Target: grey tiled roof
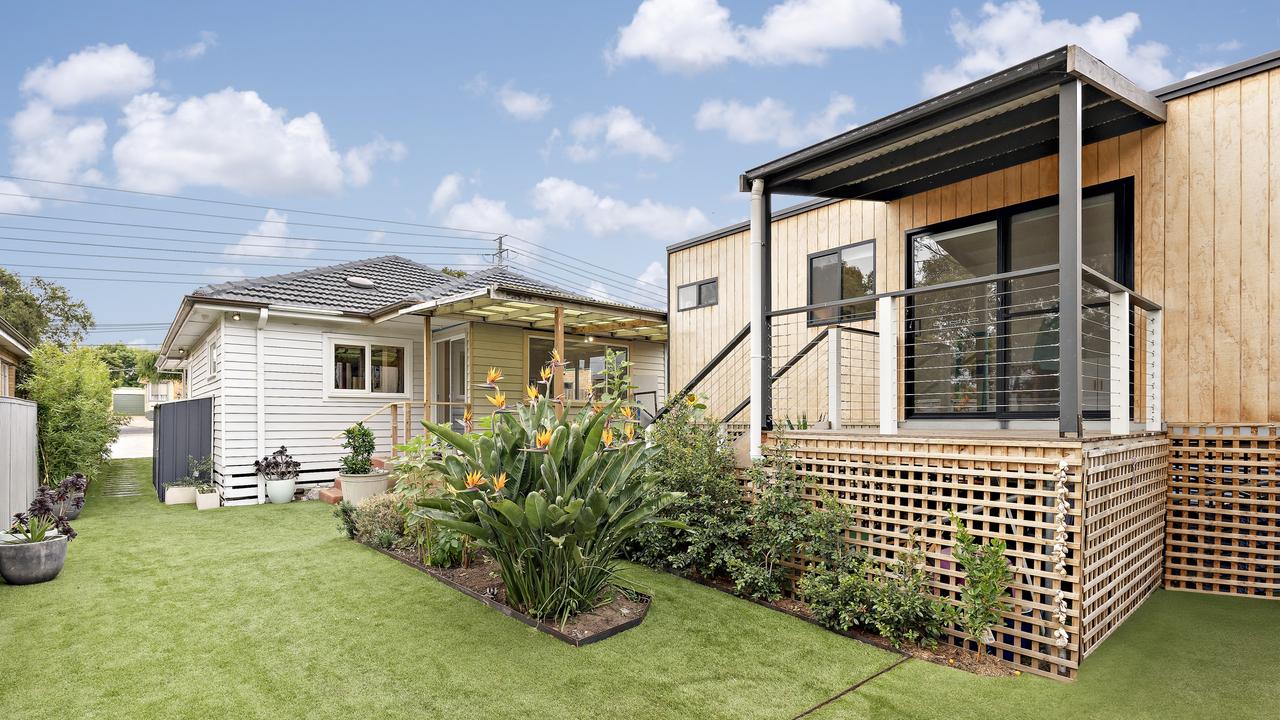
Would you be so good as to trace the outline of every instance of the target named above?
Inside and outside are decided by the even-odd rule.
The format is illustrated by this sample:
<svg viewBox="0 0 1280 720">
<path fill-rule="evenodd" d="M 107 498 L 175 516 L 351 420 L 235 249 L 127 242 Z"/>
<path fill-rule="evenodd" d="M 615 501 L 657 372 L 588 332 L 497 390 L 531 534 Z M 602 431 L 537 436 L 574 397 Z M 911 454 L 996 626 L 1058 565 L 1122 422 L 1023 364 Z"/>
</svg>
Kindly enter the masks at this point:
<svg viewBox="0 0 1280 720">
<path fill-rule="evenodd" d="M 275 305 L 310 307 L 356 313 L 367 313 L 433 287 L 451 284 L 454 279 L 435 269 L 396 255 L 388 255 L 285 274 L 235 281 L 202 287 L 192 293 L 195 297 Z M 348 283 L 346 278 L 355 276 L 373 281 L 373 288 L 359 288 Z"/>
<path fill-rule="evenodd" d="M 513 271 L 507 267 L 501 265 L 485 269 L 454 280 L 446 284 L 434 286 L 414 294 L 406 299 L 410 303 L 418 303 L 447 298 L 472 291 L 493 287 L 497 287 L 517 292 L 524 291 L 580 302 L 609 305 L 619 308 L 652 312 L 662 312 L 653 308 L 571 292 Z"/>
</svg>

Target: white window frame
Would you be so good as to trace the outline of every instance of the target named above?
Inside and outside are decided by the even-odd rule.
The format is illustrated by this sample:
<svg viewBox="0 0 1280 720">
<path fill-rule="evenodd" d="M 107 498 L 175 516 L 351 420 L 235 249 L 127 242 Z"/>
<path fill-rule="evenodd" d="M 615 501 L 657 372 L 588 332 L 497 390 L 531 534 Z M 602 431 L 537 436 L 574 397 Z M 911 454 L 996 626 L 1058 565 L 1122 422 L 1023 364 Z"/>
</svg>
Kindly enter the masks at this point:
<svg viewBox="0 0 1280 720">
<path fill-rule="evenodd" d="M 323 397 L 327 399 L 350 398 L 362 399 L 411 400 L 414 380 L 413 376 L 414 372 L 413 340 L 405 338 L 337 334 L 325 333 L 323 337 L 324 373 L 322 380 Z M 402 350 L 405 362 L 404 393 L 390 393 L 376 392 L 371 389 L 372 381 L 371 345 L 397 346 Z M 334 345 L 359 345 L 364 347 L 364 353 L 366 371 L 366 388 L 361 390 L 353 389 L 337 389 L 332 387 L 334 375 Z"/>
<path fill-rule="evenodd" d="M 217 354 L 221 346 L 217 338 L 211 338 L 206 345 L 207 362 L 206 371 L 207 380 L 211 381 L 217 379 L 221 368 L 220 358 Z"/>
<path fill-rule="evenodd" d="M 0 359 L 0 397 L 7 397 L 15 394 L 13 389 L 9 388 L 9 372 L 10 364 Z"/>
</svg>

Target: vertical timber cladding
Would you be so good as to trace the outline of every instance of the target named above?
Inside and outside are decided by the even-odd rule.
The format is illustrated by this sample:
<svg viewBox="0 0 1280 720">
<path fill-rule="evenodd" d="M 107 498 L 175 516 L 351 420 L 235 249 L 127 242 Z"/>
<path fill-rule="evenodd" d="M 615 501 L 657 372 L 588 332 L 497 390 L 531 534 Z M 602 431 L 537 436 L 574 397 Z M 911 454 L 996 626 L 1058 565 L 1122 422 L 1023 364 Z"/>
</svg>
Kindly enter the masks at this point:
<svg viewBox="0 0 1280 720">
<path fill-rule="evenodd" d="M 1167 517 L 1164 582 L 1167 588 L 1219 594 L 1280 598 L 1280 484 L 1277 480 L 1277 462 L 1280 458 L 1280 427 L 1272 425 L 1170 424 L 1171 456 Z"/>
<path fill-rule="evenodd" d="M 978 538 L 1001 538 L 1007 543 L 1006 555 L 1013 566 L 1012 607 L 992 644 L 1003 661 L 1025 671 L 1057 678 L 1073 678 L 1082 659 L 1130 614 L 1159 582 L 1167 440 L 1161 435 L 1137 436 L 1121 440 L 1034 440 L 855 435 L 824 432 L 785 432 L 774 437 L 792 447 L 798 467 L 813 495 L 828 492 L 855 511 L 855 526 L 847 533 L 851 544 L 888 563 L 916 537 L 927 555 L 934 592 L 956 604 L 964 574 L 951 558 L 952 531 L 947 514 L 954 508 Z M 1060 568 L 1054 556 L 1055 531 L 1062 521 L 1066 527 L 1065 557 Z M 953 629 L 949 641 L 964 646 L 968 639 Z M 1067 468 L 1060 488 L 1055 474 L 1064 460 Z M 1059 627 L 1067 634 L 1064 646 L 1054 640 Z"/>
</svg>

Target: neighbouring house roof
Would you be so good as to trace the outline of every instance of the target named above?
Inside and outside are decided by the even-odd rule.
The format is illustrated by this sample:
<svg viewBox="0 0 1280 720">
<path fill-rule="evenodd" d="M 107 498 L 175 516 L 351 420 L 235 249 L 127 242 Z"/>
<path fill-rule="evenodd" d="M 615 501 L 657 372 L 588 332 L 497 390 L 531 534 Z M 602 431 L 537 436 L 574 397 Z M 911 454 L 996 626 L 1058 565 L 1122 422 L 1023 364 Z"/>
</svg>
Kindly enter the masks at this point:
<svg viewBox="0 0 1280 720">
<path fill-rule="evenodd" d="M 235 281 L 205 286 L 194 291 L 191 296 L 198 299 L 229 301 L 263 305 L 314 308 L 359 314 L 365 314 L 431 287 L 450 283 L 453 278 L 431 267 L 394 255 L 388 255 L 290 273 Z M 354 277 L 372 281 L 372 287 L 357 287 L 347 281 Z"/>
<path fill-rule="evenodd" d="M 618 302 L 608 299 L 572 292 L 513 271 L 506 266 L 498 265 L 456 279 L 446 284 L 434 286 L 404 299 L 405 304 L 414 304 L 447 298 L 485 288 L 495 287 L 518 292 L 530 292 L 549 297 L 559 297 L 570 301 L 604 305 L 633 310 L 656 312 L 654 308 Z"/>
<path fill-rule="evenodd" d="M 35 343 L 25 337 L 6 321 L 0 318 L 0 347 L 21 357 L 29 357 L 34 347 Z"/>
</svg>

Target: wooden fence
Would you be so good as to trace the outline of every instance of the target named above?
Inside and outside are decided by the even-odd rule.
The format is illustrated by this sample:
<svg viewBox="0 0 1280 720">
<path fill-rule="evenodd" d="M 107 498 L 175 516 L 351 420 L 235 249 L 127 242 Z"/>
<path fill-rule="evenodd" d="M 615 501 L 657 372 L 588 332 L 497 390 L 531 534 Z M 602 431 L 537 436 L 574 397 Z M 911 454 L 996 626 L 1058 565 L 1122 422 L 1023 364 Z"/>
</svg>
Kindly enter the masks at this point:
<svg viewBox="0 0 1280 720">
<path fill-rule="evenodd" d="M 818 431 L 776 433 L 792 446 L 799 470 L 814 493 L 829 492 L 856 512 L 849 541 L 887 564 L 915 537 L 924 547 L 935 593 L 952 602 L 958 602 L 963 573 L 951 558 L 952 532 L 947 513 L 954 509 L 978 538 L 1002 538 L 1007 544 L 1006 555 L 1014 566 L 1013 606 L 991 644 L 1000 659 L 1022 670 L 1058 678 L 1073 678 L 1083 658 L 1133 611 L 1159 583 L 1168 443 L 1164 435 L 1148 434 L 1105 440 L 1025 440 L 857 435 Z M 959 631 L 951 630 L 949 641 L 960 646 L 969 642 Z"/>
<path fill-rule="evenodd" d="M 1164 582 L 1168 588 L 1219 594 L 1280 598 L 1280 480 L 1280 425 L 1170 424 L 1171 460 L 1168 500 Z"/>
<path fill-rule="evenodd" d="M 36 404 L 11 397 L 0 397 L 0 531 L 6 529 L 14 513 L 27 510 L 38 484 L 37 455 Z"/>
</svg>

